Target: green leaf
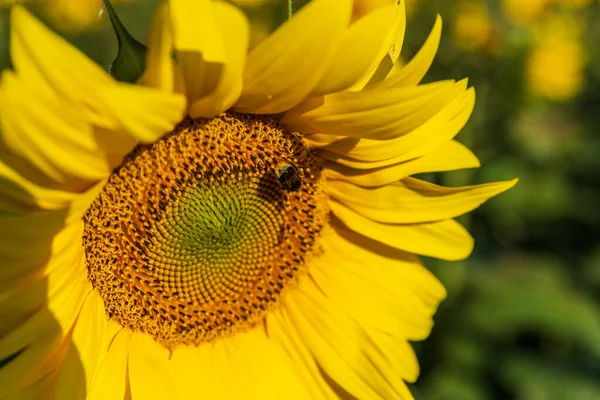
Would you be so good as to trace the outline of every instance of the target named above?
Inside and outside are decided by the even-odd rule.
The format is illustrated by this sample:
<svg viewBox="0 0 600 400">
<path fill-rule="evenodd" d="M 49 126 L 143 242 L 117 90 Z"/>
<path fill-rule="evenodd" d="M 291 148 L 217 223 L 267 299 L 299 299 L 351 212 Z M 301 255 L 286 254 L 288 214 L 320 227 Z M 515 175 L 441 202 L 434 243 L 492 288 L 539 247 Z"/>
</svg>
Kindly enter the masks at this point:
<svg viewBox="0 0 600 400">
<path fill-rule="evenodd" d="M 107 11 L 118 41 L 118 53 L 115 59 L 110 66 L 110 73 L 116 79 L 123 82 L 131 83 L 135 83 L 142 74 L 145 68 L 145 61 L 147 48 L 130 34 L 124 26 L 117 15 L 109 0 L 104 0 L 104 4 Z"/>
<path fill-rule="evenodd" d="M 539 331 L 544 337 L 559 341 L 566 346 L 575 345 L 584 350 L 597 359 L 600 359 L 600 309 L 593 298 L 573 287 L 566 274 L 566 268 L 560 264 L 552 268 L 551 261 L 541 258 L 537 261 L 532 257 L 525 260 L 520 268 L 513 266 L 512 274 L 494 275 L 494 281 L 481 282 L 481 292 L 477 300 L 466 307 L 464 311 L 471 324 L 491 337 L 502 338 L 510 338 L 523 331 Z"/>
<path fill-rule="evenodd" d="M 501 366 L 503 378 L 507 385 L 516 391 L 518 399 L 529 400 L 560 400 L 564 399 L 579 400 L 598 399 L 600 395 L 600 384 L 597 378 L 593 373 L 589 374 L 577 370 L 573 365 L 553 363 L 547 359 L 520 354 L 511 354 Z"/>
</svg>

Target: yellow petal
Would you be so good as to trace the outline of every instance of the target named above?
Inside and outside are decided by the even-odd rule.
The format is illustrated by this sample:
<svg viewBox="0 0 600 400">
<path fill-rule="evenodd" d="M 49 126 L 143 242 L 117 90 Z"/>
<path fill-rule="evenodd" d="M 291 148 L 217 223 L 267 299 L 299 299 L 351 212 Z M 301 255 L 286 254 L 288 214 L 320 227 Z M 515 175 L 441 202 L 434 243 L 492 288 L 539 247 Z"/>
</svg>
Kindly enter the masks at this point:
<svg viewBox="0 0 600 400">
<path fill-rule="evenodd" d="M 11 395 L 9 400 L 30 400 L 41 399 L 46 398 L 54 394 L 57 383 L 57 377 L 60 370 L 61 369 L 57 369 L 32 385 L 18 392 Z"/>
<path fill-rule="evenodd" d="M 59 292 L 49 300 L 47 306 L 37 312 L 25 322 L 11 331 L 0 339 L 0 360 L 15 354 L 19 354 L 0 370 L 0 397 L 3 398 L 13 393 L 20 391 L 36 382 L 57 368 L 61 364 L 67 353 L 69 341 L 68 334 L 81 307 L 84 298 L 91 288 L 87 283 L 85 277 L 73 281 L 68 289 Z"/>
<path fill-rule="evenodd" d="M 64 345 L 67 349 L 65 357 L 63 359 L 55 377 L 55 383 L 51 393 L 53 394 L 53 398 L 72 399 L 85 399 L 86 391 L 86 377 L 82 365 L 82 360 L 80 356 L 72 343 Z"/>
<path fill-rule="evenodd" d="M 184 96 L 177 94 L 166 93 L 140 86 L 123 84 L 118 87 L 105 88 L 106 97 L 112 100 L 107 108 L 120 122 L 124 130 L 132 137 L 141 143 L 150 143 L 156 141 L 164 134 L 172 130 L 176 123 L 181 121 L 184 115 L 186 102 Z"/>
<path fill-rule="evenodd" d="M 404 31 L 405 21 L 404 4 L 394 2 L 393 5 L 379 8 L 350 26 L 346 31 L 342 42 L 326 72 L 313 91 L 313 96 L 339 91 L 347 88 L 366 78 L 372 76 L 383 57 L 391 51 L 395 44 L 399 31 Z"/>
<path fill-rule="evenodd" d="M 98 65 L 93 62 L 63 39 L 46 27 L 21 6 L 14 6 L 11 13 L 11 58 L 18 74 L 26 78 L 31 86 L 37 88 L 44 93 L 57 93 L 78 107 L 91 119 L 104 126 L 111 126 L 115 123 L 107 116 L 102 113 L 104 102 L 101 95 L 103 87 L 114 84 L 114 80 Z"/>
<path fill-rule="evenodd" d="M 354 162 L 358 167 L 345 166 L 334 161 L 326 161 L 323 173 L 329 180 L 340 180 L 364 187 L 375 187 L 387 185 L 413 174 L 428 172 L 447 171 L 468 168 L 480 167 L 479 160 L 468 148 L 456 141 L 451 140 L 421 157 L 407 161 L 377 168 L 369 168 L 370 163 Z"/>
<path fill-rule="evenodd" d="M 141 83 L 147 86 L 170 92 L 174 91 L 174 67 L 172 54 L 174 46 L 173 29 L 170 19 L 169 7 L 167 1 L 162 1 L 157 5 L 150 22 L 148 41 L 148 49 L 146 57 L 146 68 L 140 80 Z"/>
<path fill-rule="evenodd" d="M 315 268 L 311 268 L 311 274 L 316 270 L 322 270 L 321 275 L 325 275 L 331 283 L 327 287 L 327 292 L 332 301 L 336 301 L 364 326 L 370 321 L 373 328 L 412 340 L 424 339 L 428 334 L 432 324 L 431 317 L 435 312 L 440 301 L 446 297 L 446 291 L 436 277 L 423 266 L 417 256 L 392 248 L 354 232 L 333 221 L 334 229 L 327 230 L 323 235 L 323 254 L 319 257 L 315 257 Z M 385 328 L 385 318 L 379 321 L 380 315 L 361 315 L 367 310 L 361 305 L 351 305 L 367 296 L 356 296 L 356 292 L 363 293 L 360 289 L 354 291 L 354 299 L 345 298 L 351 294 L 347 289 L 359 287 L 378 294 L 369 298 L 376 303 L 392 312 L 392 316 L 387 316 L 387 321 L 396 323 Z M 351 280 L 358 286 L 338 283 Z M 389 329 L 395 326 L 401 329 Z M 341 298 L 334 296 L 336 292 Z"/>
<path fill-rule="evenodd" d="M 321 147 L 321 154 L 324 159 L 336 161 L 341 164 L 361 169 L 359 162 L 364 163 L 363 168 L 376 168 L 395 164 L 417 158 L 430 152 L 452 139 L 462 128 L 466 123 L 473 109 L 475 100 L 474 90 L 471 88 L 456 97 L 444 108 L 433 117 L 423 124 L 410 132 L 394 139 L 382 140 L 343 138 Z M 315 146 L 311 136 L 306 140 L 310 147 Z"/>
<path fill-rule="evenodd" d="M 180 347 L 174 350 L 173 359 L 173 366 L 185 386 L 189 386 L 191 399 L 196 396 L 220 398 L 235 400 L 254 399 L 277 400 L 284 398 L 295 399 L 311 399 L 303 385 L 292 369 L 291 361 L 277 345 L 266 337 L 263 326 L 259 325 L 245 332 L 239 332 L 230 337 L 220 339 L 212 343 L 201 345 L 197 348 Z"/>
<path fill-rule="evenodd" d="M 367 86 L 368 90 L 378 90 L 392 88 L 411 86 L 417 85 L 423 78 L 430 67 L 437 52 L 441 38 L 442 18 L 438 15 L 431 33 L 422 47 L 409 63 L 403 66 L 396 63 L 385 80 L 371 86 Z"/>
<path fill-rule="evenodd" d="M 189 104 L 193 104 L 196 100 L 213 92 L 221 79 L 224 68 L 228 61 L 227 50 L 219 20 L 216 16 L 216 3 L 209 0 L 188 1 L 184 0 L 175 0 L 169 2 L 177 61 L 180 67 L 186 94 Z"/>
<path fill-rule="evenodd" d="M 214 3 L 214 10 L 215 16 L 218 21 L 226 52 L 226 60 L 223 64 L 216 86 L 209 92 L 195 97 L 190 97 L 190 116 L 194 118 L 205 117 L 212 117 L 225 111 L 231 107 L 239 97 L 242 90 L 242 77 L 246 59 L 249 42 L 249 29 L 248 22 L 243 13 L 236 8 L 226 3 Z M 193 74 L 198 74 L 202 67 L 194 64 Z M 215 77 L 207 76 L 206 79 L 215 79 Z"/>
<path fill-rule="evenodd" d="M 390 364 L 390 370 L 406 381 L 414 381 L 419 373 L 418 363 L 414 352 L 407 339 L 416 340 L 424 339 L 429 335 L 433 322 L 431 318 L 434 310 L 418 298 L 418 294 L 401 282 L 404 274 L 402 262 L 390 267 L 391 271 L 378 276 L 378 268 L 371 268 L 375 263 L 375 259 L 362 259 L 360 264 L 331 256 L 311 266 L 311 277 L 328 299 L 322 307 L 327 310 L 329 301 L 351 316 L 357 322 L 372 341 L 369 345 L 381 352 Z M 408 394 L 406 387 L 401 384 L 400 388 Z M 393 278 L 388 282 L 380 282 L 387 278 Z"/>
<path fill-rule="evenodd" d="M 107 317 L 103 302 L 98 292 L 94 290 L 87 297 L 80 312 L 74 327 L 68 352 L 60 372 L 55 397 L 59 399 L 83 399 L 89 390 L 108 347 L 107 326 Z"/>
<path fill-rule="evenodd" d="M 335 400 L 339 399 L 328 382 L 314 359 L 298 334 L 295 329 L 289 329 L 285 322 L 286 316 L 280 309 L 275 309 L 266 316 L 266 327 L 269 338 L 278 344 L 286 353 L 292 361 L 292 365 L 299 378 L 304 384 L 312 399 L 322 399 Z"/>
<path fill-rule="evenodd" d="M 41 308 L 37 310 L 23 322 L 7 331 L 0 339 L 0 360 L 25 348 L 38 339 L 40 335 L 59 336 L 61 340 L 71 328 L 85 297 L 92 288 L 86 280 L 86 274 L 79 273 L 70 277 L 68 284 L 55 292 Z"/>
<path fill-rule="evenodd" d="M 359 325 L 342 310 L 329 300 L 311 279 L 302 279 L 299 286 L 285 298 L 283 309 L 289 318 L 288 329 L 295 329 L 299 334 L 324 372 L 355 398 L 364 399 L 402 399 L 407 390 L 398 373 L 390 370 L 384 356 L 377 348 Z"/>
<path fill-rule="evenodd" d="M 283 112 L 295 106 L 311 93 L 325 73 L 341 42 L 350 20 L 352 2 L 347 0 L 314 0 L 303 8 L 275 32 L 264 40 L 249 53 L 243 81 L 243 93 L 233 108 L 237 111 L 256 114 L 271 114 Z"/>
<path fill-rule="evenodd" d="M 215 399 L 224 396 L 228 386 L 225 382 L 226 378 L 219 375 L 215 368 L 213 345 L 212 343 L 198 345 L 197 347 L 184 345 L 176 347 L 173 351 L 171 358 L 172 366 L 182 385 L 185 386 L 187 395 L 190 399 L 213 398 Z"/>
<path fill-rule="evenodd" d="M 156 342 L 147 334 L 142 332 L 134 332 L 132 336 L 129 348 L 128 371 L 132 399 L 154 399 L 158 400 L 171 399 L 175 400 L 182 398 L 180 393 L 178 393 L 178 388 L 176 375 L 169 361 L 169 350 Z"/>
<path fill-rule="evenodd" d="M 60 292 L 70 290 L 73 283 L 78 281 L 86 272 L 83 249 L 74 244 L 73 249 L 67 249 L 61 253 L 53 255 L 44 271 L 34 278 L 3 291 L 0 295 L 0 313 L 4 316 L 0 322 L 0 337 L 4 335 L 24 322 L 48 303 Z"/>
<path fill-rule="evenodd" d="M 399 137 L 421 126 L 458 98 L 464 95 L 466 88 L 466 80 L 461 82 L 443 81 L 414 87 L 393 89 L 382 91 L 352 92 L 343 92 L 307 100 L 286 114 L 281 122 L 290 130 L 305 133 L 321 133 L 343 137 L 372 139 L 380 141 Z"/>
<path fill-rule="evenodd" d="M 235 400 L 249 398 L 253 398 L 251 393 L 256 393 L 256 389 L 250 376 L 246 365 L 240 365 L 242 361 L 238 349 L 229 342 L 232 338 L 226 338 L 211 343 L 203 344 L 197 347 L 189 346 L 180 346 L 175 349 L 172 356 L 172 364 L 175 371 L 188 392 L 189 398 L 221 398 Z M 262 398 L 260 394 L 255 398 Z"/>
<path fill-rule="evenodd" d="M 51 31 L 21 7 L 15 6 L 11 12 L 11 57 L 18 75 L 26 80 L 29 86 L 37 89 L 40 93 L 54 97 L 71 106 L 84 121 L 106 129 L 117 130 L 122 128 L 135 138 L 146 140 L 150 136 L 155 137 L 170 130 L 183 114 L 185 107 L 185 100 L 181 95 L 139 87 L 132 90 L 132 85 L 118 83 L 97 65 L 63 39 Z M 147 131 L 153 128 L 159 131 L 151 133 Z"/>
<path fill-rule="evenodd" d="M 0 192 L 3 194 L 0 197 L 0 209 L 10 212 L 24 212 L 56 210 L 62 209 L 68 206 L 78 195 L 77 193 L 45 188 L 35 184 L 21 175 L 0 160 Z"/>
<path fill-rule="evenodd" d="M 48 335 L 37 338 L 25 347 L 21 349 L 17 356 L 7 364 L 0 370 L 0 394 L 1 398 L 10 398 L 10 396 L 24 390 L 56 369 L 60 367 L 61 363 L 65 356 L 68 346 L 63 343 L 63 338 L 56 331 L 48 329 L 47 325 L 45 328 Z"/>
<path fill-rule="evenodd" d="M 107 179 L 103 179 L 84 192 L 79 194 L 69 205 L 68 209 L 58 211 L 61 212 L 66 212 L 65 220 L 65 224 L 71 224 L 81 220 L 87 211 L 89 206 L 93 203 L 104 187 Z"/>
<path fill-rule="evenodd" d="M 448 260 L 460 260 L 466 258 L 472 251 L 474 243 L 469 233 L 458 223 L 452 220 L 428 223 L 407 225 L 379 223 L 366 218 L 337 202 L 332 200 L 328 203 L 332 212 L 348 227 L 367 237 L 396 248 L 417 254 Z"/>
<path fill-rule="evenodd" d="M 292 361 L 285 354 L 283 350 L 267 337 L 263 327 L 259 326 L 242 334 L 238 334 L 226 343 L 232 353 L 238 353 L 236 366 L 238 371 L 247 371 L 249 380 L 253 383 L 243 390 L 250 395 L 246 398 L 256 398 L 277 400 L 282 398 L 299 399 L 311 399 L 305 386 L 292 369 Z"/>
<path fill-rule="evenodd" d="M 417 380 L 420 370 L 417 358 L 414 350 L 410 344 L 406 341 L 397 340 L 395 337 L 388 335 L 377 330 L 367 328 L 366 331 L 376 345 L 387 357 L 392 369 L 396 371 L 402 371 L 402 377 L 406 382 L 413 383 Z"/>
<path fill-rule="evenodd" d="M 225 51 L 226 51 L 219 27 L 217 19 L 215 18 L 213 5 L 211 0 L 170 0 L 169 3 L 175 47 L 178 52 L 190 52 L 202 54 L 202 58 L 208 62 L 215 62 L 219 63 L 226 60 Z"/>
<path fill-rule="evenodd" d="M 432 328 L 431 312 L 425 312 L 425 307 L 413 299 L 409 299 L 413 304 L 404 303 L 396 296 L 377 285 L 378 277 L 364 278 L 337 265 L 341 263 L 330 256 L 326 256 L 313 260 L 310 273 L 315 282 L 327 295 L 330 299 L 349 314 L 364 328 L 371 328 L 403 340 L 409 338 L 426 337 Z M 372 260 L 363 259 L 363 267 L 372 265 Z M 398 269 L 402 268 L 399 264 Z"/>
<path fill-rule="evenodd" d="M 88 393 L 87 400 L 124 399 L 127 374 L 127 362 L 130 340 L 132 332 L 127 328 L 122 328 L 116 335 L 110 344 L 108 351 L 104 359 L 92 384 L 90 392 Z"/>
<path fill-rule="evenodd" d="M 395 38 L 390 48 L 387 56 L 385 56 L 372 72 L 365 75 L 352 86 L 349 90 L 354 91 L 358 91 L 363 89 L 368 86 L 383 80 L 389 73 L 400 56 L 404 40 L 406 25 L 406 9 L 404 0 L 394 2 L 399 14 L 396 21 L 395 32 Z"/>
<path fill-rule="evenodd" d="M 51 213 L 29 214 L 0 217 L 0 278 L 0 293 L 5 292 L 44 273 L 50 273 L 52 269 L 61 264 L 61 260 L 74 254 L 78 256 L 82 255 L 82 248 L 77 245 L 81 243 L 81 235 L 83 231 L 83 221 L 77 221 L 71 224 L 65 224 L 65 212 L 53 212 Z"/>
<path fill-rule="evenodd" d="M 61 189 L 69 191 L 79 191 L 96 181 L 108 175 L 114 166 L 108 165 L 94 137 L 91 125 L 76 117 L 76 112 L 71 108 L 54 102 L 42 93 L 37 93 L 20 80 L 11 72 L 5 71 L 2 76 L 3 111 L 1 116 L 3 139 L 6 145 L 12 152 L 28 162 L 49 180 L 60 183 Z M 124 149 L 124 154 L 131 149 Z"/>
<path fill-rule="evenodd" d="M 412 178 L 406 178 L 398 184 L 372 189 L 367 189 L 348 183 L 340 181 L 328 182 L 327 193 L 333 198 L 365 217 L 379 222 L 390 223 L 414 223 L 445 220 L 459 216 L 473 210 L 489 199 L 509 189 L 515 185 L 517 180 L 462 187 L 450 188 L 440 186 Z"/>
</svg>

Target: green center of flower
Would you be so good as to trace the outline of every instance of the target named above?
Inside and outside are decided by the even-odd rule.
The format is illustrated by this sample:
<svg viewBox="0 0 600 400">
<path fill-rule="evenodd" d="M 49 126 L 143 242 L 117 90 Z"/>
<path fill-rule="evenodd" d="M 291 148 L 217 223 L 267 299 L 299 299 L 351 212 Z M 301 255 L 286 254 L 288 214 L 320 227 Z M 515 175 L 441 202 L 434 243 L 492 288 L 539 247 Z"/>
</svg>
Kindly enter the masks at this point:
<svg viewBox="0 0 600 400">
<path fill-rule="evenodd" d="M 294 281 L 312 251 L 327 214 L 324 196 L 319 184 L 320 165 L 298 134 L 283 131 L 273 119 L 233 114 L 225 114 L 211 120 L 185 120 L 170 134 L 152 145 L 137 147 L 111 176 L 106 185 L 85 216 L 84 242 L 90 280 L 102 296 L 109 316 L 125 326 L 148 333 L 165 346 L 171 348 L 178 344 L 200 344 L 251 326 L 263 319 L 267 311 L 275 305 L 282 291 Z"/>
</svg>

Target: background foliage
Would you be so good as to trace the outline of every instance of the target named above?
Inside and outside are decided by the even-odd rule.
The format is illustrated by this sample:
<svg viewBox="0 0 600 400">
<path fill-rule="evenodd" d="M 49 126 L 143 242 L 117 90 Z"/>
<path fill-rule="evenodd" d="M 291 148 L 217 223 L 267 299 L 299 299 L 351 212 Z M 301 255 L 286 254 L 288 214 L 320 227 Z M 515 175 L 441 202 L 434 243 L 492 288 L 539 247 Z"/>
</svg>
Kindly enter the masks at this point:
<svg viewBox="0 0 600 400">
<path fill-rule="evenodd" d="M 428 79 L 469 77 L 478 97 L 474 114 L 459 139 L 468 144 L 481 159 L 483 168 L 468 174 L 433 177 L 445 183 L 481 182 L 518 176 L 522 179 L 514 189 L 491 201 L 470 215 L 466 221 L 476 240 L 476 250 L 468 261 L 459 265 L 432 261 L 428 263 L 449 289 L 449 297 L 439 310 L 431 338 L 419 346 L 423 372 L 414 392 L 418 399 L 556 399 L 585 400 L 600 399 L 600 170 L 600 25 L 600 6 L 590 1 L 514 1 L 506 0 L 474 1 L 414 0 L 416 8 L 409 23 L 407 53 L 414 52 L 429 28 L 435 12 L 440 12 L 446 24 L 441 47 Z"/>
<path fill-rule="evenodd" d="M 414 52 L 429 28 L 435 11 L 441 13 L 446 23 L 445 35 L 428 79 L 469 77 L 477 92 L 475 112 L 459 139 L 468 144 L 481 159 L 483 168 L 466 174 L 446 174 L 432 178 L 448 184 L 522 177 L 517 187 L 475 211 L 465 220 L 477 241 L 475 252 L 467 262 L 455 265 L 433 261 L 428 263 L 447 286 L 449 295 L 436 317 L 436 326 L 430 339 L 419 346 L 423 373 L 414 390 L 418 399 L 560 399 L 585 400 L 600 399 L 600 250 L 599 189 L 600 179 L 600 90 L 599 6 L 589 1 L 414 1 L 416 8 L 409 21 L 407 54 Z"/>
<path fill-rule="evenodd" d="M 504 399 L 551 400 L 585 400 L 600 399 L 600 81 L 600 5 L 589 0 L 407 0 L 409 19 L 404 55 L 408 60 L 421 45 L 439 12 L 445 23 L 441 47 L 427 80 L 469 77 L 478 97 L 473 117 L 458 138 L 481 158 L 483 169 L 432 175 L 426 178 L 451 186 L 521 177 L 516 188 L 492 200 L 463 220 L 478 241 L 472 258 L 461 263 L 426 262 L 448 288 L 449 297 L 441 306 L 431 338 L 417 345 L 422 368 L 421 378 L 413 388 L 417 399 L 436 400 Z M 38 11 L 51 25 L 102 65 L 108 65 L 116 54 L 116 43 L 106 17 L 98 17 L 99 2 L 56 1 L 38 4 L 63 4 L 64 13 L 38 6 Z M 274 0 L 237 0 L 253 21 L 253 41 L 257 42 L 287 17 L 287 1 Z M 124 24 L 143 42 L 154 0 L 113 1 Z M 0 67 L 8 66 L 8 11 L 0 10 Z M 357 4 L 367 7 L 390 0 L 357 0 Z M 295 0 L 292 6 L 299 9 L 305 1 Z M 82 4 L 96 8 L 80 10 Z"/>
</svg>

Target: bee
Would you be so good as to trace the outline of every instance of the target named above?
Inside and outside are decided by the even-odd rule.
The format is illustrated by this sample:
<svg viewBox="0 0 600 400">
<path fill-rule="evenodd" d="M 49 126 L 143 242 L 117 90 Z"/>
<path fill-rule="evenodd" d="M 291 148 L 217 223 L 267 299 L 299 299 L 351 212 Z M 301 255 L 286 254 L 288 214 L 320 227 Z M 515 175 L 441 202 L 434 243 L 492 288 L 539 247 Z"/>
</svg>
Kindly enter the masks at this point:
<svg viewBox="0 0 600 400">
<path fill-rule="evenodd" d="M 302 182 L 300 177 L 300 173 L 296 166 L 290 163 L 282 162 L 277 167 L 275 173 L 282 188 L 287 191 L 294 192 L 300 189 Z"/>
</svg>

